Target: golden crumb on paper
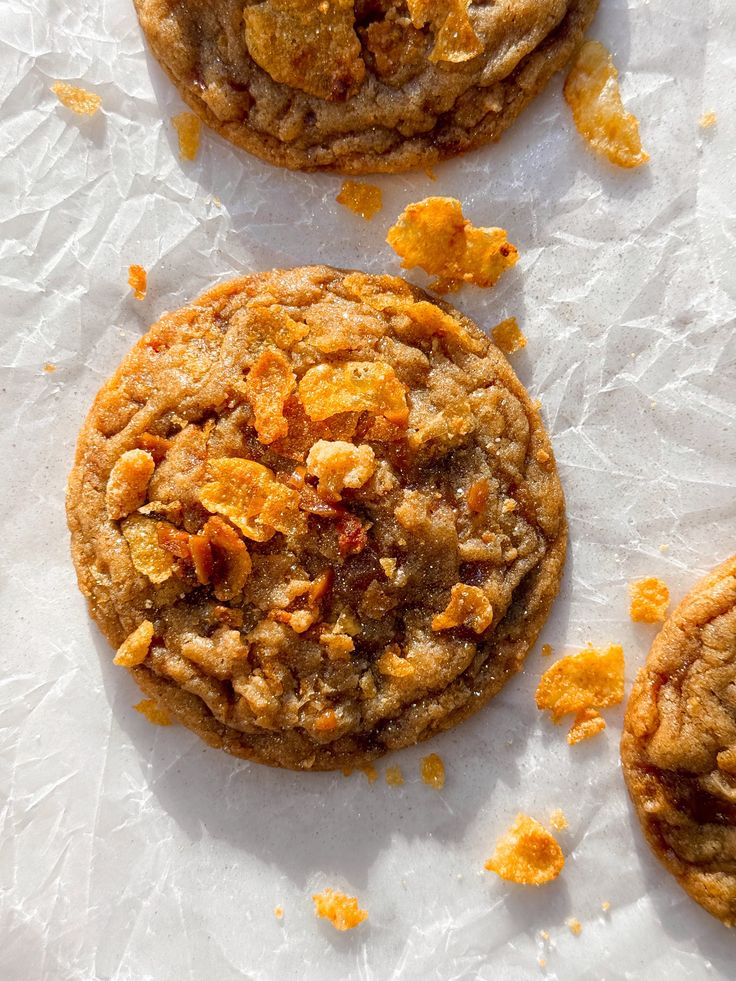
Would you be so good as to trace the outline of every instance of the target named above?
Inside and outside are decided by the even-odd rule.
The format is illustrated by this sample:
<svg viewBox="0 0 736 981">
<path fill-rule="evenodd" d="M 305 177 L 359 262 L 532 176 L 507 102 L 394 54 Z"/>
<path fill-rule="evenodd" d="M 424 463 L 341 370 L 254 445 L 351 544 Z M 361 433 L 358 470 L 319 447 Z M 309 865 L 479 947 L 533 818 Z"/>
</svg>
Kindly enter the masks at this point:
<svg viewBox="0 0 736 981">
<path fill-rule="evenodd" d="M 553 652 L 553 649 L 551 645 L 546 643 L 542 645 L 541 652 L 542 656 L 551 656 Z"/>
<path fill-rule="evenodd" d="M 446 197 L 429 197 L 419 202 L 409 204 L 389 230 L 386 241 L 402 259 L 402 267 L 410 269 L 418 266 L 436 279 L 430 287 L 439 293 L 454 292 L 466 282 L 483 288 L 493 286 L 505 270 L 514 266 L 518 260 L 518 250 L 508 241 L 505 229 L 492 227 L 486 228 L 476 227 L 463 216 L 461 203 L 457 199 Z"/>
<path fill-rule="evenodd" d="M 201 132 L 201 122 L 198 116 L 190 112 L 184 111 L 172 117 L 172 122 L 177 132 L 180 155 L 182 159 L 192 161 L 196 158 L 199 149 Z"/>
<path fill-rule="evenodd" d="M 443 762 L 440 756 L 436 753 L 432 753 L 422 759 L 421 764 L 421 777 L 423 782 L 434 789 L 440 790 L 444 787 L 445 781 L 445 770 Z"/>
<path fill-rule="evenodd" d="M 633 622 L 654 623 L 664 621 L 669 603 L 669 590 L 665 583 L 656 577 L 649 577 L 629 583 L 630 601 L 630 616 Z"/>
<path fill-rule="evenodd" d="M 609 911 L 611 907 L 611 903 L 606 900 L 601 903 L 601 909 L 604 913 Z"/>
<path fill-rule="evenodd" d="M 567 741 L 569 745 L 573 745 L 593 737 L 606 728 L 606 724 L 604 719 L 594 708 L 584 708 L 577 712 L 575 718 L 567 736 Z"/>
<path fill-rule="evenodd" d="M 278 905 L 274 909 L 274 915 L 278 920 L 282 919 L 284 915 L 284 911 L 282 906 Z"/>
<path fill-rule="evenodd" d="M 494 872 L 502 878 L 519 884 L 539 886 L 555 879 L 564 867 L 564 858 L 561 848 L 551 833 L 535 820 L 527 815 L 519 814 L 512 825 L 505 834 L 498 839 L 493 856 L 485 864 L 485 869 Z"/>
<path fill-rule="evenodd" d="M 147 274 L 145 269 L 141 265 L 134 264 L 129 266 L 128 275 L 128 284 L 133 288 L 135 299 L 142 300 L 145 298 L 147 289 Z"/>
<path fill-rule="evenodd" d="M 344 180 L 340 191 L 336 197 L 336 201 L 355 214 L 367 220 L 371 220 L 382 208 L 382 192 L 378 186 L 365 182 L 350 180 Z"/>
<path fill-rule="evenodd" d="M 392 765 L 386 768 L 385 777 L 387 785 L 394 787 L 399 787 L 404 785 L 404 778 L 400 766 L 396 765 Z"/>
<path fill-rule="evenodd" d="M 315 914 L 319 917 L 328 919 L 337 930 L 344 931 L 354 928 L 368 918 L 367 911 L 360 909 L 356 898 L 345 895 L 330 888 L 327 888 L 320 893 L 312 895 L 315 907 Z"/>
<path fill-rule="evenodd" d="M 717 122 L 717 114 L 711 110 L 703 114 L 699 122 L 700 128 L 707 129 L 713 127 Z"/>
<path fill-rule="evenodd" d="M 58 367 L 54 364 L 49 362 L 45 362 L 42 370 L 46 373 L 52 373 L 56 371 Z"/>
<path fill-rule="evenodd" d="M 375 766 L 371 764 L 368 764 L 360 768 L 361 772 L 365 775 L 369 783 L 371 784 L 375 783 L 378 777 L 378 772 Z"/>
<path fill-rule="evenodd" d="M 540 936 L 542 940 L 546 942 L 550 940 L 550 936 L 549 932 L 545 930 L 541 930 L 540 932 Z"/>
<path fill-rule="evenodd" d="M 582 929 L 582 925 L 580 921 L 575 917 L 571 917 L 566 920 L 566 924 L 572 934 L 576 936 L 580 936 Z"/>
<path fill-rule="evenodd" d="M 552 811 L 550 815 L 550 825 L 557 831 L 562 831 L 568 828 L 568 822 L 565 815 L 561 809 L 557 808 Z"/>
<path fill-rule="evenodd" d="M 578 653 L 564 657 L 556 662 L 542 674 L 536 693 L 536 705 L 541 710 L 550 710 L 554 723 L 558 723 L 564 714 L 592 708 L 599 709 L 619 704 L 623 698 L 624 686 L 624 660 L 623 649 L 618 645 L 612 645 L 605 652 L 589 647 Z"/>
<path fill-rule="evenodd" d="M 649 156 L 642 148 L 637 117 L 625 110 L 621 98 L 618 81 L 618 72 L 609 53 L 603 45 L 595 41 L 588 41 L 582 45 L 574 59 L 564 86 L 564 96 L 571 110 L 576 127 L 591 148 L 617 166 L 628 168 L 638 167 L 648 161 Z"/>
<path fill-rule="evenodd" d="M 527 340 L 520 328 L 515 317 L 509 317 L 498 324 L 493 328 L 491 332 L 493 340 L 497 347 L 506 354 L 511 354 L 524 348 L 527 344 Z"/>
<path fill-rule="evenodd" d="M 82 88 L 73 86 L 64 82 L 58 81 L 51 86 L 51 90 L 65 107 L 80 115 L 94 115 L 100 107 L 102 101 L 101 97 Z"/>
<path fill-rule="evenodd" d="M 407 0 L 407 5 L 414 28 L 421 28 L 425 23 L 430 23 L 435 40 L 434 46 L 429 56 L 431 62 L 445 61 L 455 63 L 467 62 L 483 51 L 483 43 L 475 32 L 468 13 L 469 0 Z"/>
<path fill-rule="evenodd" d="M 134 705 L 134 709 L 143 715 L 153 724 L 161 726 L 168 726 L 172 724 L 171 718 L 168 712 L 153 699 L 144 699 Z"/>
</svg>

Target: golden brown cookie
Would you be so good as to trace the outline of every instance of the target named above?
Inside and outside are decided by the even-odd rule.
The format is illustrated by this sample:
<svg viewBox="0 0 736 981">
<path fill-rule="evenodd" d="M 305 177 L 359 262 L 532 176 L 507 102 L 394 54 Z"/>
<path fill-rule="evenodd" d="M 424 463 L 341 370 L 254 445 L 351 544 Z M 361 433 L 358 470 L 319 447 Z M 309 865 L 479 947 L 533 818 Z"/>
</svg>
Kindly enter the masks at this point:
<svg viewBox="0 0 736 981">
<path fill-rule="evenodd" d="M 294 169 L 339 171 L 344 173 L 393 172 L 422 167 L 496 140 L 574 52 L 595 12 L 599 0 L 490 0 L 469 4 L 467 0 L 293 0 L 134 0 L 140 22 L 154 53 L 191 109 L 226 139 L 269 162 Z"/>
<path fill-rule="evenodd" d="M 540 415 L 503 356 L 471 320 L 398 278 L 310 267 L 252 275 L 222 285 L 152 326 L 99 393 L 82 430 L 68 490 L 68 516 L 79 583 L 93 615 L 144 692 L 213 746 L 271 765 L 309 770 L 354 766 L 450 727 L 480 707 L 518 670 L 544 622 L 561 579 L 566 543 L 563 495 Z"/>
<path fill-rule="evenodd" d="M 650 847 L 693 899 L 730 927 L 736 922 L 736 557 L 732 557 L 697 584 L 667 620 L 653 644 L 645 666 L 640 670 L 629 700 L 621 748 L 625 779 Z"/>
</svg>

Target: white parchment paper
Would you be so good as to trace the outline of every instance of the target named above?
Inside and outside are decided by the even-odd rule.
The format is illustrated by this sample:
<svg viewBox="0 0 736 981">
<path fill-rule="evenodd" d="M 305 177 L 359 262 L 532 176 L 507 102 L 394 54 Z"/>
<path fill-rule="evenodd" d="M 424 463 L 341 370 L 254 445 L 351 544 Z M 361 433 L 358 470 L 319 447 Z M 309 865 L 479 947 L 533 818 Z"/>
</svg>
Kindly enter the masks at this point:
<svg viewBox="0 0 736 981">
<path fill-rule="evenodd" d="M 615 53 L 627 104 L 639 115 L 651 166 L 621 173 L 584 151 L 555 81 L 500 144 L 438 168 L 435 183 L 422 174 L 380 178 L 386 207 L 369 225 L 334 204 L 341 178 L 284 173 L 240 153 L 208 132 L 194 165 L 180 162 L 170 119 L 182 104 L 144 47 L 130 0 L 7 0 L 0 6 L 0 187 L 2 576 L 0 663 L 0 978 L 189 981 L 204 979 L 497 979 L 732 978 L 735 937 L 687 898 L 647 851 L 625 795 L 616 752 L 623 711 L 609 711 L 607 733 L 575 748 L 534 708 L 533 691 L 547 661 L 533 651 L 525 669 L 483 713 L 430 745 L 445 761 L 449 778 L 441 794 L 422 786 L 417 769 L 426 746 L 397 755 L 408 781 L 401 790 L 339 775 L 296 775 L 245 764 L 208 749 L 182 728 L 155 729 L 131 708 L 140 696 L 88 618 L 69 559 L 62 498 L 77 431 L 96 390 L 148 324 L 219 280 L 254 269 L 322 261 L 374 271 L 399 271 L 384 239 L 387 227 L 404 204 L 433 193 L 458 196 L 474 223 L 506 226 L 523 259 L 494 291 L 462 290 L 456 304 L 486 326 L 514 313 L 530 341 L 514 367 L 545 408 L 567 495 L 572 544 L 563 590 L 543 636 L 559 654 L 586 644 L 624 643 L 629 681 L 646 654 L 655 629 L 629 623 L 626 583 L 643 573 L 663 576 L 677 601 L 701 574 L 736 550 L 736 192 L 736 5 L 728 0 L 604 0 L 591 32 Z M 568 862 L 557 882 L 538 890 L 509 885 L 481 870 L 497 836 L 521 809 L 543 820 L 560 806 L 571 824 L 560 837 Z M 369 923 L 344 936 L 313 917 L 310 893 L 326 885 L 344 887 L 370 911 Z M 103 96 L 103 111 L 90 120 L 74 117 L 48 90 L 55 79 L 77 82 Z M 134 301 L 126 282 L 130 262 L 147 267 L 150 290 L 144 303 Z M 698 119 L 711 108 L 719 114 L 716 128 L 701 131 Z M 583 922 L 579 938 L 564 925 L 571 915 Z"/>
</svg>

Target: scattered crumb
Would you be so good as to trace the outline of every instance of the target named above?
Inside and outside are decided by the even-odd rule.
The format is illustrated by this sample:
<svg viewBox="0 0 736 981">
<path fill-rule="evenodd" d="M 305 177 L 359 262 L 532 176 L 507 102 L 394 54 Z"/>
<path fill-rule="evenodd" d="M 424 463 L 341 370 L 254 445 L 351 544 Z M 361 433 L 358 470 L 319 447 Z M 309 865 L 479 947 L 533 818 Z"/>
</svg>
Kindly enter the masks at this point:
<svg viewBox="0 0 736 981">
<path fill-rule="evenodd" d="M 191 161 L 196 158 L 199 149 L 201 132 L 201 120 L 193 113 L 184 111 L 171 118 L 178 136 L 180 158 Z"/>
<path fill-rule="evenodd" d="M 570 729 L 567 736 L 567 741 L 569 745 L 573 745 L 593 737 L 606 728 L 606 723 L 603 717 L 594 708 L 583 708 L 576 715 L 573 724 Z"/>
<path fill-rule="evenodd" d="M 496 873 L 503 879 L 525 885 L 539 886 L 555 879 L 564 867 L 564 858 L 561 848 L 553 836 L 539 823 L 527 815 L 519 814 L 511 827 L 497 842 L 493 856 L 485 864 L 485 868 Z"/>
<path fill-rule="evenodd" d="M 549 462 L 551 458 L 549 453 L 544 450 L 539 450 L 535 455 L 536 460 L 541 464 L 545 464 Z"/>
<path fill-rule="evenodd" d="M 133 264 L 129 266 L 128 284 L 133 288 L 135 299 L 142 300 L 145 298 L 147 289 L 147 275 L 146 271 L 142 266 Z"/>
<path fill-rule="evenodd" d="M 715 112 L 711 110 L 703 114 L 700 120 L 699 124 L 701 128 L 706 129 L 713 127 L 717 122 L 717 116 Z"/>
<path fill-rule="evenodd" d="M 132 631 L 119 647 L 113 660 L 114 664 L 130 668 L 141 664 L 147 656 L 154 633 L 153 624 L 148 620 L 143 620 L 136 629 Z"/>
<path fill-rule="evenodd" d="M 386 782 L 389 786 L 396 787 L 402 786 L 405 781 L 400 766 L 396 765 L 393 765 L 386 768 L 385 777 Z"/>
<path fill-rule="evenodd" d="M 282 919 L 284 915 L 284 911 L 282 906 L 278 905 L 274 909 L 274 915 L 278 920 Z"/>
<path fill-rule="evenodd" d="M 582 929 L 582 925 L 578 919 L 574 917 L 566 919 L 566 924 L 572 934 L 576 936 L 580 936 Z"/>
<path fill-rule="evenodd" d="M 346 767 L 342 769 L 342 773 L 344 777 L 351 777 L 354 772 L 354 769 L 350 767 Z"/>
<path fill-rule="evenodd" d="M 527 339 L 522 332 L 515 317 L 510 317 L 497 324 L 491 331 L 493 340 L 497 347 L 506 354 L 511 354 L 525 347 L 527 343 Z"/>
<path fill-rule="evenodd" d="M 371 764 L 369 764 L 360 768 L 361 772 L 365 775 L 369 782 L 371 784 L 375 783 L 378 777 L 378 772 L 375 766 Z"/>
<path fill-rule="evenodd" d="M 664 553 L 668 552 L 670 547 L 669 544 L 664 543 L 659 546 L 659 552 Z"/>
<path fill-rule="evenodd" d="M 56 371 L 57 367 L 54 363 L 46 362 L 43 366 L 42 370 L 46 373 L 52 373 Z"/>
<path fill-rule="evenodd" d="M 168 712 L 153 699 L 144 699 L 132 707 L 147 718 L 152 724 L 163 726 L 168 726 L 172 724 L 171 718 Z"/>
<path fill-rule="evenodd" d="M 212 196 L 212 202 L 217 208 L 222 207 L 222 203 L 220 198 L 216 196 Z"/>
<path fill-rule="evenodd" d="M 550 817 L 550 825 L 557 831 L 562 831 L 568 828 L 568 822 L 562 810 L 558 808 L 551 812 Z"/>
<path fill-rule="evenodd" d="M 553 655 L 553 649 L 551 645 L 545 642 L 541 649 L 541 655 L 547 657 Z"/>
<path fill-rule="evenodd" d="M 537 960 L 538 960 L 538 964 L 540 968 L 545 969 L 547 964 L 546 959 L 540 956 L 539 956 Z"/>
<path fill-rule="evenodd" d="M 421 766 L 421 777 L 424 783 L 436 790 L 440 790 L 444 787 L 445 781 L 445 770 L 443 762 L 438 754 L 432 753 L 422 759 Z"/>
<path fill-rule="evenodd" d="M 633 622 L 654 623 L 664 621 L 669 603 L 669 590 L 663 581 L 654 577 L 650 577 L 629 583 L 630 601 L 630 616 Z"/>
<path fill-rule="evenodd" d="M 369 221 L 382 209 L 382 190 L 377 186 L 369 183 L 350 180 L 344 180 L 340 191 L 336 197 L 336 201 L 355 214 Z"/>
<path fill-rule="evenodd" d="M 541 931 L 540 932 L 540 936 L 545 942 L 550 940 L 550 936 L 549 931 L 543 930 Z"/>
<path fill-rule="evenodd" d="M 436 181 L 437 177 L 432 167 L 425 167 L 424 172 L 428 179 L 432 181 Z"/>
<path fill-rule="evenodd" d="M 368 918 L 368 912 L 359 908 L 357 898 L 348 896 L 327 887 L 322 893 L 314 894 L 312 898 L 314 902 L 316 915 L 329 920 L 337 930 L 344 931 L 354 928 Z"/>
<path fill-rule="evenodd" d="M 601 909 L 603 912 L 607 912 L 610 910 L 611 906 L 611 902 L 606 900 L 601 903 Z"/>
<path fill-rule="evenodd" d="M 100 107 L 102 101 L 101 97 L 82 88 L 76 87 L 64 82 L 58 81 L 51 86 L 51 90 L 65 107 L 80 115 L 94 115 Z"/>
</svg>

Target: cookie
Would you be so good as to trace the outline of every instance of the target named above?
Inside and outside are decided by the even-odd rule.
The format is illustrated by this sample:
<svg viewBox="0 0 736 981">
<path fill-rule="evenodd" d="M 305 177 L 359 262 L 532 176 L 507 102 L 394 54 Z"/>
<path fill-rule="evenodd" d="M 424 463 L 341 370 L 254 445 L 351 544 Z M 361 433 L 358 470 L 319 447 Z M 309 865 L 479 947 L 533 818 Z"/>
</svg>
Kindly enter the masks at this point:
<svg viewBox="0 0 736 981">
<path fill-rule="evenodd" d="M 68 490 L 67 509 L 78 581 L 94 617 L 145 694 L 210 744 L 247 759 L 298 770 L 352 767 L 447 729 L 479 708 L 520 668 L 549 611 L 559 585 L 567 543 L 562 490 L 539 413 L 503 356 L 471 320 L 398 278 L 309 267 L 247 276 L 217 287 L 151 327 L 98 394 L 81 432 Z"/>
<path fill-rule="evenodd" d="M 134 0 L 140 23 L 154 53 L 185 100 L 204 122 L 231 142 L 269 162 L 294 169 L 338 171 L 344 173 L 394 172 L 426 166 L 498 139 L 528 103 L 567 62 L 580 43 L 599 0 L 498 0 L 469 5 L 466 0 L 324 0 L 267 0 L 245 3 L 241 0 Z"/>
<path fill-rule="evenodd" d="M 621 752 L 626 782 L 648 843 L 657 856 L 694 900 L 730 927 L 736 922 L 736 663 L 736 557 L 732 557 L 697 584 L 668 619 L 653 644 L 645 666 L 639 672 L 628 703 Z"/>
</svg>

